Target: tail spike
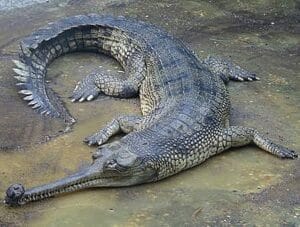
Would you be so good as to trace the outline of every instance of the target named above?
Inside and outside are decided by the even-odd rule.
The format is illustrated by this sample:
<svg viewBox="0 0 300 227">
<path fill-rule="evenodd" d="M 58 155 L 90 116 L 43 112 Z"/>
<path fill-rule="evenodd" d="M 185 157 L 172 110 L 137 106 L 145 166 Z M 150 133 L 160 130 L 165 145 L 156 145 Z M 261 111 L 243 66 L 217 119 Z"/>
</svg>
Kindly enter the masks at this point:
<svg viewBox="0 0 300 227">
<path fill-rule="evenodd" d="M 32 95 L 32 92 L 29 90 L 21 90 L 17 93 L 27 95 Z"/>
<path fill-rule="evenodd" d="M 13 77 L 22 82 L 27 82 L 27 78 L 22 76 L 15 76 Z"/>
<path fill-rule="evenodd" d="M 27 69 L 27 66 L 25 64 L 18 60 L 12 60 L 15 65 L 20 69 L 25 70 Z"/>
<path fill-rule="evenodd" d="M 25 77 L 28 76 L 29 76 L 29 75 L 28 71 L 25 71 L 17 68 L 13 68 L 14 72 L 18 74 L 18 75 L 25 76 Z"/>
<path fill-rule="evenodd" d="M 33 100 L 29 102 L 28 105 L 34 105 L 38 103 L 36 100 Z"/>
<path fill-rule="evenodd" d="M 31 107 L 34 109 L 36 109 L 40 107 L 40 105 L 41 104 L 37 103 L 33 106 Z"/>
<path fill-rule="evenodd" d="M 26 96 L 23 98 L 24 100 L 29 101 L 33 99 L 33 96 L 31 95 L 27 95 L 29 96 Z"/>
</svg>

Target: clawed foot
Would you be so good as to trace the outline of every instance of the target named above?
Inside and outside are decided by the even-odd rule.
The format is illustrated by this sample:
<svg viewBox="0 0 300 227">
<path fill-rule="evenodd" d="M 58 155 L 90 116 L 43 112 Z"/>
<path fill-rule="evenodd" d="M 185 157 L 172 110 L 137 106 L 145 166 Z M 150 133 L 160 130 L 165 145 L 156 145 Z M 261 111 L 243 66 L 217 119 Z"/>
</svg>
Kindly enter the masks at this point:
<svg viewBox="0 0 300 227">
<path fill-rule="evenodd" d="M 229 71 L 230 79 L 238 81 L 250 81 L 259 80 L 260 78 L 256 76 L 256 74 L 250 72 L 236 65 L 230 64 L 233 65 L 229 67 Z"/>
<path fill-rule="evenodd" d="M 295 152 L 295 151 L 289 149 L 282 146 L 277 145 L 278 147 L 277 155 L 281 158 L 292 159 L 294 159 L 298 157 L 298 156 Z"/>
<path fill-rule="evenodd" d="M 92 153 L 92 159 L 94 160 L 100 157 L 101 155 L 101 151 L 97 150 L 96 151 Z"/>
<path fill-rule="evenodd" d="M 221 76 L 222 79 L 226 82 L 228 82 L 228 79 L 238 81 L 250 81 L 259 80 L 260 78 L 256 76 L 256 74 L 250 72 L 231 62 L 227 60 L 217 57 L 208 56 L 203 62 L 211 72 L 217 75 Z"/>
<path fill-rule="evenodd" d="M 100 89 L 95 85 L 93 73 L 90 75 L 89 75 L 77 84 L 75 88 L 71 97 L 70 97 L 72 102 L 76 102 L 77 101 L 82 102 L 86 100 L 89 101 L 93 100 L 95 98 L 99 95 L 100 91 Z"/>
<path fill-rule="evenodd" d="M 85 138 L 84 141 L 86 143 L 90 146 L 95 145 L 99 145 L 99 146 L 106 142 L 108 140 L 107 136 L 106 136 L 102 133 L 96 133 L 92 135 Z"/>
</svg>

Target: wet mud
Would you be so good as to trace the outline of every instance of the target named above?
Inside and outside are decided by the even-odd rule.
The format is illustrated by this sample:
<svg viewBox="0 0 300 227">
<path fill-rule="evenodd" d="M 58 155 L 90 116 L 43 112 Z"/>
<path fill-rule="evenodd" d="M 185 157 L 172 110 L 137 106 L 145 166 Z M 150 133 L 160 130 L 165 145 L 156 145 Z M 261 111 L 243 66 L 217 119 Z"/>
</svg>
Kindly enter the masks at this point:
<svg viewBox="0 0 300 227">
<path fill-rule="evenodd" d="M 64 176 L 90 163 L 93 149 L 82 143 L 83 138 L 100 128 L 115 116 L 128 113 L 140 114 L 138 99 L 123 100 L 101 97 L 93 102 L 72 104 L 68 98 L 77 81 L 100 66 L 108 70 L 118 70 L 120 66 L 110 58 L 90 53 L 76 53 L 64 56 L 53 62 L 48 71 L 49 84 L 59 93 L 69 110 L 78 121 L 70 133 L 62 134 L 64 126 L 61 122 L 38 115 L 17 94 L 11 60 L 17 58 L 19 41 L 36 29 L 50 22 L 66 16 L 92 12 L 133 17 L 158 25 L 181 39 L 200 56 L 217 55 L 231 60 L 259 75 L 261 81 L 250 83 L 237 83 L 231 82 L 228 86 L 232 103 L 231 124 L 255 127 L 266 134 L 275 141 L 296 150 L 299 155 L 300 147 L 300 82 L 299 31 L 300 9 L 298 1 L 226 1 L 92 1 L 68 0 L 70 1 L 50 1 L 25 7 L 21 9 L 0 10 L 0 169 L 0 196 L 4 196 L 6 188 L 12 183 L 21 182 L 27 187 L 39 185 Z M 0 205 L 0 225 L 23 226 L 84 226 L 88 225 L 119 226 L 175 226 L 224 225 L 280 225 L 295 226 L 300 225 L 300 183 L 299 160 L 281 160 L 268 154 L 253 146 L 248 146 L 231 150 L 211 159 L 199 166 L 157 183 L 125 188 L 85 190 L 17 208 Z"/>
</svg>

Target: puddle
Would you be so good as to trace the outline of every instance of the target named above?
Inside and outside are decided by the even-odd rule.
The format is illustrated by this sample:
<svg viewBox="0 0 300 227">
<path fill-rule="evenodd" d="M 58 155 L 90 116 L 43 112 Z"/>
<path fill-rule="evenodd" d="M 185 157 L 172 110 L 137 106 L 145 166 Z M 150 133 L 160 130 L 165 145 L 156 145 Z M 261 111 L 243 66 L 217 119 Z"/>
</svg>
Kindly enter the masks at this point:
<svg viewBox="0 0 300 227">
<path fill-rule="evenodd" d="M 260 82 L 246 83 L 230 83 L 229 88 L 232 105 L 231 123 L 237 125 L 242 125 L 255 127 L 269 135 L 275 141 L 300 151 L 300 130 L 299 108 L 300 98 L 299 57 L 296 50 L 299 44 L 295 32 L 297 25 L 290 21 L 288 30 L 283 23 L 275 28 L 266 26 L 274 14 L 285 15 L 290 11 L 294 15 L 296 5 L 273 5 L 268 1 L 255 1 L 267 10 L 270 5 L 275 9 L 263 19 L 263 10 L 255 11 L 255 5 L 242 1 L 231 10 L 243 20 L 236 20 L 226 5 L 227 1 L 221 1 L 223 5 L 206 1 L 172 1 L 140 4 L 134 1 L 104 1 L 100 3 L 93 1 L 69 1 L 62 5 L 50 3 L 25 8 L 24 11 L 15 9 L 0 16 L 0 25 L 4 32 L 0 34 L 0 130 L 0 195 L 4 195 L 6 189 L 12 183 L 19 182 L 28 187 L 39 185 L 62 177 L 91 162 L 91 153 L 96 149 L 87 146 L 82 142 L 83 138 L 105 125 L 107 121 L 120 114 L 140 114 L 138 99 L 122 100 L 102 97 L 90 103 L 71 103 L 68 98 L 77 81 L 101 65 L 103 69 L 118 70 L 118 64 L 107 57 L 85 53 L 76 53 L 59 58 L 50 67 L 48 73 L 51 86 L 61 95 L 71 113 L 78 121 L 71 133 L 57 136 L 63 125 L 57 121 L 42 117 L 34 113 L 20 98 L 14 85 L 11 59 L 16 58 L 19 39 L 42 25 L 67 15 L 96 11 L 139 18 L 160 25 L 182 39 L 200 55 L 214 54 L 226 57 L 255 72 L 262 78 Z M 0 224 L 40 226 L 95 226 L 100 224 L 104 226 L 154 226 L 233 225 L 300 225 L 299 170 L 299 160 L 291 161 L 278 159 L 252 146 L 234 149 L 211 159 L 199 166 L 158 183 L 125 188 L 87 190 L 66 195 L 14 209 L 0 205 Z M 238 13 L 243 6 L 251 13 Z M 248 23 L 254 23 L 257 27 L 251 28 Z M 54 136 L 48 142 L 49 136 Z"/>
</svg>

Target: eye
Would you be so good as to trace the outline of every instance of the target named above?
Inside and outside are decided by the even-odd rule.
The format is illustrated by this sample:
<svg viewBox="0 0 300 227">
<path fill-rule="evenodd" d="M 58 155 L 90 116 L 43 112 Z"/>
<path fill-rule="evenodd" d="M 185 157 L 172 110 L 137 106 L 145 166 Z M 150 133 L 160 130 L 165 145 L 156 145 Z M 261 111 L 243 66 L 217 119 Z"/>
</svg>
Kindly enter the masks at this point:
<svg viewBox="0 0 300 227">
<path fill-rule="evenodd" d="M 133 167 L 138 161 L 138 156 L 136 154 L 129 152 L 122 152 L 124 153 L 120 153 L 116 158 L 116 162 L 117 160 L 118 165 L 124 168 L 126 168 Z"/>
<path fill-rule="evenodd" d="M 116 161 L 118 160 L 110 160 L 106 162 L 104 166 L 104 169 L 110 171 L 114 171 L 123 172 L 127 170 L 129 168 L 125 166 L 123 166 Z"/>
<path fill-rule="evenodd" d="M 116 169 L 114 168 L 118 165 L 117 164 L 116 160 L 110 160 L 106 162 L 104 166 L 105 169 Z"/>
</svg>

